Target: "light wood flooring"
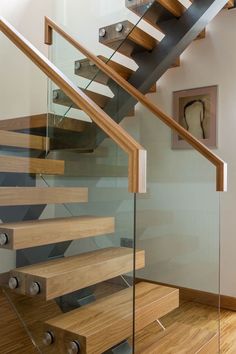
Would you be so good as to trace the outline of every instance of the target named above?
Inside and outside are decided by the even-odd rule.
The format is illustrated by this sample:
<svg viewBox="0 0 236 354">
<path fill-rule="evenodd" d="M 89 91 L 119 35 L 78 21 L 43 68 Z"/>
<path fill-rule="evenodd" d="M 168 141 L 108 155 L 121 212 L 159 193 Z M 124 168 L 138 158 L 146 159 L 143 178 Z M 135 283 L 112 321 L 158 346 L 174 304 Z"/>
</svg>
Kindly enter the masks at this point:
<svg viewBox="0 0 236 354">
<path fill-rule="evenodd" d="M 35 349 L 22 324 L 17 317 L 2 292 L 0 291 L 0 354 L 35 354 L 39 351 Z M 212 329 L 217 330 L 216 322 L 217 318 L 217 313 L 216 308 L 191 302 L 182 302 L 179 309 L 176 310 L 162 319 L 162 323 L 167 327 L 171 324 L 178 322 L 189 324 L 212 330 Z M 236 312 L 221 310 L 221 353 L 226 354 L 236 354 Z M 48 317 L 52 316 L 51 308 L 49 310 L 50 316 L 45 316 Z M 159 329 L 157 326 L 157 332 Z"/>
</svg>

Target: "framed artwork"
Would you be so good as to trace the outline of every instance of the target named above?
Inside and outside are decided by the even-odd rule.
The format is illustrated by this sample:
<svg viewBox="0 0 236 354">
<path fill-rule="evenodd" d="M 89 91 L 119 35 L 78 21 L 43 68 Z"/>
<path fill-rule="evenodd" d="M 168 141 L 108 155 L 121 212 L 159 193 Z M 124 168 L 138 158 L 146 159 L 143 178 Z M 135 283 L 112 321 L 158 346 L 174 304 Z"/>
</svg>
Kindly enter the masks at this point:
<svg viewBox="0 0 236 354">
<path fill-rule="evenodd" d="M 177 122 L 199 140 L 207 146 L 213 148 L 217 148 L 217 98 L 218 86 L 207 86 L 209 87 L 204 87 L 179 91 L 173 92 L 173 117 Z M 191 148 L 191 146 L 175 133 L 172 134 L 172 149 L 184 149 Z"/>
</svg>

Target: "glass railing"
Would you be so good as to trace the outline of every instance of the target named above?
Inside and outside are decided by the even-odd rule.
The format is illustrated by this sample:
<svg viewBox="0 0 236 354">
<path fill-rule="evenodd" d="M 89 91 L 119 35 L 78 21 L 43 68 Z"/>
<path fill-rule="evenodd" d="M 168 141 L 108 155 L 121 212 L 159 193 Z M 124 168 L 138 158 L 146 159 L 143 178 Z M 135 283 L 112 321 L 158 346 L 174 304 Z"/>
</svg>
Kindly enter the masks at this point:
<svg viewBox="0 0 236 354">
<path fill-rule="evenodd" d="M 219 221 L 220 195 L 216 191 L 216 175 L 215 166 L 190 146 L 183 150 L 175 148 L 171 141 L 171 129 L 167 127 L 156 117 L 139 104 L 135 108 L 136 112 L 131 113 L 134 117 L 127 118 L 130 107 L 135 106 L 135 100 L 112 80 L 107 78 L 105 74 L 89 63 L 88 70 L 95 77 L 86 79 L 82 75 L 76 75 L 71 71 L 70 78 L 89 95 L 88 90 L 114 99 L 112 104 L 106 103 L 102 107 L 114 120 L 120 122 L 133 135 L 148 152 L 148 183 L 147 194 L 138 194 L 135 213 L 136 241 L 137 248 L 145 251 L 146 264 L 144 269 L 136 271 L 136 281 L 149 281 L 157 285 L 179 288 L 181 301 L 179 308 L 176 304 L 159 317 L 160 323 L 151 324 L 143 330 L 138 314 L 135 322 L 135 330 L 134 352 L 140 354 L 146 350 L 143 338 L 147 338 L 147 342 L 153 350 L 165 335 L 176 338 L 176 347 L 178 343 L 178 337 L 172 336 L 173 332 L 183 337 L 183 333 L 189 332 L 199 342 L 207 346 L 208 341 L 215 341 L 215 348 L 219 349 L 219 273 L 220 263 L 219 256 L 220 234 Z M 57 115 L 61 113 L 65 120 L 72 116 L 76 119 L 90 120 L 83 117 L 80 112 L 67 101 L 67 108 L 61 108 L 58 103 L 61 98 L 54 93 L 54 103 L 52 110 Z M 69 54 L 73 47 L 58 35 L 54 34 L 54 46 L 68 49 L 63 52 Z M 96 132 L 96 144 L 91 156 L 104 146 L 106 138 L 102 132 Z M 78 155 L 78 162 L 84 164 L 87 158 L 90 169 L 92 164 L 98 168 L 95 161 L 86 153 Z M 214 297 L 214 306 L 208 306 L 200 303 L 206 301 L 209 293 Z M 86 60 L 84 56 L 74 49 L 74 55 L 71 61 L 72 66 L 77 57 Z M 121 166 L 118 160 L 113 160 L 117 167 Z M 139 301 L 136 299 L 136 311 L 138 312 Z M 179 332 L 176 331 L 176 323 L 179 323 Z M 61 64 L 61 68 L 66 73 L 67 69 Z M 160 347 L 160 353 L 165 353 L 164 349 Z M 80 67 L 75 70 L 79 74 Z M 164 333 L 163 326 L 168 330 Z M 50 50 L 55 53 L 55 47 Z M 174 344 L 169 341 L 169 347 Z M 100 164 L 104 162 L 99 158 Z M 189 346 L 186 341 L 184 345 Z"/>
<path fill-rule="evenodd" d="M 189 333 L 197 337 L 202 334 L 203 341 L 216 336 L 219 340 L 219 328 L 220 260 L 219 256 L 220 248 L 220 193 L 216 192 L 215 169 L 208 161 L 186 144 L 187 148 L 183 150 L 175 149 L 171 140 L 173 132 L 148 111 L 141 107 L 141 115 L 146 118 L 140 121 L 140 143 L 147 149 L 148 157 L 147 173 L 148 177 L 146 196 L 137 195 L 137 226 L 137 247 L 145 250 L 146 264 L 144 269 L 136 272 L 137 280 L 148 280 L 155 283 L 180 289 L 180 304 L 179 308 L 160 318 L 161 324 L 168 330 L 176 334 L 175 343 L 170 341 L 169 345 L 178 348 L 178 328 L 175 328 L 176 322 L 180 323 L 179 330 L 183 327 L 183 331 L 187 338 Z M 163 334 L 160 326 L 150 326 L 145 330 L 148 337 L 148 330 L 152 332 L 153 349 L 161 339 Z M 141 353 L 142 347 L 141 338 L 145 333 L 141 332 L 136 335 L 137 353 Z M 216 343 L 217 353 L 220 345 Z M 189 343 L 181 342 L 183 346 Z"/>
<path fill-rule="evenodd" d="M 79 110 L 77 118 L 73 116 L 66 120 L 61 119 L 61 113 L 53 114 L 50 108 L 44 124 L 38 122 L 39 116 L 30 110 L 32 102 L 37 102 L 39 86 L 45 87 L 47 77 L 23 57 L 30 74 L 28 91 L 20 90 L 21 97 L 27 111 L 17 109 L 18 115 L 9 113 L 9 118 L 19 117 L 14 123 L 14 129 L 23 135 L 27 135 L 31 144 L 33 134 L 45 138 L 45 146 L 36 157 L 41 160 L 26 160 L 24 170 L 18 164 L 20 160 L 15 160 L 13 165 L 8 163 L 6 168 L 11 169 L 8 176 L 4 171 L 1 186 L 20 187 L 33 187 L 29 190 L 12 189 L 9 194 L 10 201 L 5 205 L 3 199 L 1 209 L 2 230 L 17 228 L 21 221 L 21 229 L 34 227 L 37 237 L 33 238 L 33 231 L 26 239 L 24 233 L 24 246 L 14 246 L 11 236 L 2 231 L 1 238 L 1 282 L 6 298 L 10 302 L 34 347 L 40 353 L 61 351 L 66 353 L 78 351 L 85 344 L 78 341 L 78 334 L 72 331 L 68 337 L 66 328 L 63 344 L 60 339 L 60 330 L 50 322 L 59 316 L 71 316 L 73 311 L 81 311 L 78 315 L 78 321 L 83 311 L 87 319 L 86 311 L 93 306 L 91 311 L 96 312 L 97 330 L 103 338 L 100 342 L 100 351 L 105 352 L 114 346 L 126 350 L 133 351 L 133 295 L 134 261 L 136 259 L 138 269 L 144 266 L 144 255 L 142 251 L 134 252 L 135 236 L 134 210 L 135 206 L 135 194 L 128 192 L 128 157 L 91 119 Z M 114 323 L 117 319 L 117 311 L 125 311 L 124 331 L 114 331 Z M 83 197 L 83 203 L 72 194 L 68 197 L 67 192 L 73 188 L 88 191 L 88 198 Z M 53 267 L 57 268 L 58 278 L 53 280 L 59 284 L 51 283 L 53 294 L 49 295 L 49 274 Z M 7 46 L 11 49 L 11 56 L 20 62 L 22 54 L 6 39 Z M 57 165 L 60 171 L 56 174 L 52 171 L 55 163 L 60 160 L 65 162 L 64 171 Z M 31 145 L 25 145 L 22 154 L 27 158 L 32 157 Z M 13 98 L 10 84 L 2 103 L 3 108 L 7 95 L 9 101 Z M 34 271 L 37 267 L 44 269 L 37 280 Z M 101 333 L 99 331 L 106 320 L 111 324 Z M 54 228 L 43 226 L 43 222 L 55 222 Z M 29 123 L 23 125 L 22 115 L 30 117 Z M 16 145 L 14 156 L 19 159 L 21 152 Z M 56 235 L 57 222 L 64 224 Z M 13 77 L 9 66 L 9 71 L 5 70 L 6 77 Z M 67 279 L 66 263 L 72 272 Z M 79 262 L 72 270 L 69 262 Z M 41 108 L 44 113 L 47 109 L 42 103 Z M 7 149 L 5 154 L 12 155 L 12 151 Z M 100 306 L 104 308 L 104 313 L 100 314 Z M 3 67 L 7 68 L 7 62 L 2 62 Z M 32 277 L 25 276 L 32 271 Z M 65 192 L 65 201 L 61 199 Z M 49 164 L 42 168 L 44 162 Z M 20 192 L 20 197 L 14 194 Z M 34 191 L 38 191 L 37 198 Z"/>
<path fill-rule="evenodd" d="M 63 28 L 83 45 L 87 48 L 92 49 L 94 54 L 98 55 L 106 62 L 113 61 L 122 65 L 130 76 L 132 72 L 137 70 L 138 66 L 136 62 L 130 57 L 121 54 L 125 49 L 129 41 L 129 37 L 137 27 L 146 30 L 150 32 L 150 28 L 146 29 L 146 23 L 142 20 L 155 1 L 151 0 L 146 2 L 141 6 L 138 0 L 127 1 L 125 6 L 123 2 L 99 0 L 99 2 L 92 0 L 85 5 L 66 1 L 64 5 L 66 10 L 67 16 L 58 15 L 58 21 Z M 50 57 L 54 64 L 74 83 L 83 90 L 95 92 L 106 97 L 101 97 L 102 104 L 105 109 L 112 98 L 117 95 L 117 88 L 112 88 L 107 77 L 90 61 L 80 52 L 55 32 L 53 34 L 53 44 L 50 48 Z M 50 111 L 65 117 L 78 117 L 78 112 L 74 109 L 74 105 L 67 100 L 66 107 L 58 106 L 63 100 L 58 93 L 55 86 L 53 84 L 50 90 L 52 103 Z M 106 31 L 106 26 L 113 24 L 117 24 L 117 33 L 119 33 L 119 24 L 126 20 L 130 23 L 121 25 L 122 31 L 122 35 L 120 40 L 114 41 L 111 48 L 99 42 L 99 38 L 103 38 L 102 30 Z M 90 18 L 89 24 L 75 20 L 74 14 L 79 11 L 82 17 Z M 151 35 L 156 39 L 162 38 L 163 34 L 158 33 L 158 31 L 151 31 Z M 97 21 L 92 21 L 94 15 Z"/>
</svg>

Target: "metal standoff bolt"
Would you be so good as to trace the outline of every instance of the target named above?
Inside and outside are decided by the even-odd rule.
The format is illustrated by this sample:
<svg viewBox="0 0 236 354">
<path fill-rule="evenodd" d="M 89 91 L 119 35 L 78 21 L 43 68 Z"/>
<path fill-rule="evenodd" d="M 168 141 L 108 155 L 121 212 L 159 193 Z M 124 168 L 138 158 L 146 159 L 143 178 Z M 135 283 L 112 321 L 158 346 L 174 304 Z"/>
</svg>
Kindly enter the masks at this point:
<svg viewBox="0 0 236 354">
<path fill-rule="evenodd" d="M 8 238 L 7 234 L 3 233 L 1 233 L 0 236 L 0 246 L 5 246 L 8 242 Z"/>
<path fill-rule="evenodd" d="M 17 278 L 15 277 L 11 277 L 9 280 L 8 284 L 10 289 L 14 290 L 15 289 L 19 287 L 19 282 Z"/>
<path fill-rule="evenodd" d="M 123 24 L 122 23 L 118 23 L 115 28 L 116 30 L 116 32 L 122 32 L 123 28 Z"/>
<path fill-rule="evenodd" d="M 53 333 L 48 331 L 49 332 L 45 332 L 43 338 L 43 343 L 45 346 L 49 346 L 49 345 L 53 344 L 54 340 L 54 335 Z"/>
<path fill-rule="evenodd" d="M 40 292 L 40 284 L 36 282 L 32 282 L 29 288 L 29 292 L 31 296 L 34 296 L 39 294 Z"/>
<path fill-rule="evenodd" d="M 100 37 L 104 37 L 106 35 L 106 31 L 105 28 L 101 28 L 99 31 L 99 35 Z"/>
<path fill-rule="evenodd" d="M 73 341 L 69 343 L 67 348 L 68 350 L 67 349 L 67 354 L 76 354 L 80 353 L 80 345 L 78 341 Z"/>
<path fill-rule="evenodd" d="M 78 70 L 81 68 L 81 64 L 80 61 L 76 61 L 75 64 L 75 69 Z"/>
<path fill-rule="evenodd" d="M 55 100 L 59 98 L 59 95 L 57 91 L 53 91 L 53 99 Z"/>
</svg>

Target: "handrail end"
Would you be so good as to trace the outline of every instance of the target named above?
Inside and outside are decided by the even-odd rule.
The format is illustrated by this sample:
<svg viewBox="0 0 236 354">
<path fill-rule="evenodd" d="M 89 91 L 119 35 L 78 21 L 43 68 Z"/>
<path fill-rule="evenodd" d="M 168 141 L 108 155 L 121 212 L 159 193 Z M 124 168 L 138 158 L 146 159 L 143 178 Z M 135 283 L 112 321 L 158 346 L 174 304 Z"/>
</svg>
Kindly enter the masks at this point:
<svg viewBox="0 0 236 354">
<path fill-rule="evenodd" d="M 146 172 L 147 166 L 146 168 L 147 160 L 147 153 L 145 149 L 139 148 L 134 152 L 129 155 L 129 192 L 132 193 L 146 193 Z"/>
<path fill-rule="evenodd" d="M 216 183 L 217 189 L 215 189 L 219 192 L 227 192 L 227 162 L 226 164 L 223 160 L 216 168 Z"/>
<path fill-rule="evenodd" d="M 53 39 L 53 29 L 50 25 L 50 20 L 46 15 L 45 18 L 45 26 L 44 39 L 44 43 L 47 45 L 52 45 Z"/>
<path fill-rule="evenodd" d="M 140 149 L 139 152 L 139 178 L 138 193 L 146 193 L 147 189 L 147 151 L 144 149 Z"/>
</svg>

